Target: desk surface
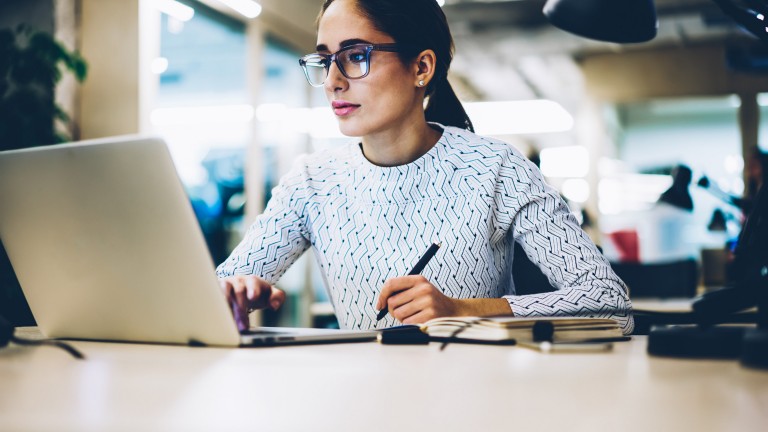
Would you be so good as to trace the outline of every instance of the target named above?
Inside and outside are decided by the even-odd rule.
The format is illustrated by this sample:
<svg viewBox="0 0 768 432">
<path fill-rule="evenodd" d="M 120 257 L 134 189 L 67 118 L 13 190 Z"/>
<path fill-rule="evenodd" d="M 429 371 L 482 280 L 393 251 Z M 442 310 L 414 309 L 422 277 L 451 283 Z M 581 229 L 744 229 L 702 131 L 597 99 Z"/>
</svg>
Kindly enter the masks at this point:
<svg viewBox="0 0 768 432">
<path fill-rule="evenodd" d="M 745 369 L 734 361 L 695 361 L 649 357 L 646 353 L 646 338 L 637 336 L 633 341 L 617 344 L 612 353 L 544 354 L 526 348 L 453 344 L 440 352 L 437 343 L 426 346 L 390 346 L 368 343 L 245 349 L 196 348 L 132 344 L 74 342 L 89 358 L 78 362 L 61 350 L 48 347 L 34 348 L 15 346 L 0 350 L 0 429 L 11 431 L 151 431 L 296 430 L 300 431 L 395 430 L 463 431 L 478 430 L 555 430 L 764 431 L 768 420 L 768 372 Z"/>
</svg>

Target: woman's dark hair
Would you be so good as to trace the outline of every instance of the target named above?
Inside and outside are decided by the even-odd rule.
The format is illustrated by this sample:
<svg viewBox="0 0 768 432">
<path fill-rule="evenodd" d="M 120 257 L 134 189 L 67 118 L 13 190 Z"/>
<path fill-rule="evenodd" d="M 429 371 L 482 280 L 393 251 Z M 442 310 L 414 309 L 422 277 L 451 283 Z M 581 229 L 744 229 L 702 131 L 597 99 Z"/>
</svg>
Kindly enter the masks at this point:
<svg viewBox="0 0 768 432">
<path fill-rule="evenodd" d="M 453 41 L 445 15 L 435 0 L 354 0 L 358 9 L 374 26 L 378 30 L 392 36 L 395 42 L 409 48 L 408 50 L 400 53 L 401 61 L 406 62 L 412 61 L 415 55 L 427 49 L 434 50 L 437 60 L 435 74 L 425 91 L 428 101 L 425 111 L 426 120 L 449 126 L 454 126 L 474 131 L 473 125 L 447 79 L 448 70 L 453 57 Z M 325 0 L 318 18 L 318 24 L 327 8 L 336 0 Z"/>
</svg>

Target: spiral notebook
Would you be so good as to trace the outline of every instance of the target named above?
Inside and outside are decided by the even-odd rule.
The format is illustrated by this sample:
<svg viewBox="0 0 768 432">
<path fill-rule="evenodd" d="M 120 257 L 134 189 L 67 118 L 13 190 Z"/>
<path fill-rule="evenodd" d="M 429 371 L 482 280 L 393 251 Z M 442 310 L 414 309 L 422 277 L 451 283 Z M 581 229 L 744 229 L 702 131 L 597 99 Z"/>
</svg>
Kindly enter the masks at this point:
<svg viewBox="0 0 768 432">
<path fill-rule="evenodd" d="M 444 317 L 431 320 L 421 325 L 421 330 L 435 340 L 446 339 L 456 339 L 456 341 L 472 341 L 497 343 L 506 341 L 529 342 L 539 341 L 566 342 L 618 341 L 627 340 L 616 320 L 604 318 L 574 317 Z"/>
</svg>

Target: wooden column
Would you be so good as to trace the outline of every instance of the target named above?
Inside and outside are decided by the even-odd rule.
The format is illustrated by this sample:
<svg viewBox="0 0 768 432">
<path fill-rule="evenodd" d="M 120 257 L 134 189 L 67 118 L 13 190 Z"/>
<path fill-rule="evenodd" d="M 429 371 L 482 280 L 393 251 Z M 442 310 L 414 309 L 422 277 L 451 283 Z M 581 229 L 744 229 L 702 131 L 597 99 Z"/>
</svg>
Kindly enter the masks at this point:
<svg viewBox="0 0 768 432">
<path fill-rule="evenodd" d="M 81 0 L 81 51 L 89 66 L 88 76 L 82 88 L 80 104 L 81 126 L 81 137 L 85 139 L 128 134 L 147 133 L 151 131 L 149 123 L 149 109 L 153 103 L 158 78 L 151 73 L 150 62 L 159 55 L 159 30 L 160 16 L 150 0 L 123 0 L 119 1 Z"/>
</svg>

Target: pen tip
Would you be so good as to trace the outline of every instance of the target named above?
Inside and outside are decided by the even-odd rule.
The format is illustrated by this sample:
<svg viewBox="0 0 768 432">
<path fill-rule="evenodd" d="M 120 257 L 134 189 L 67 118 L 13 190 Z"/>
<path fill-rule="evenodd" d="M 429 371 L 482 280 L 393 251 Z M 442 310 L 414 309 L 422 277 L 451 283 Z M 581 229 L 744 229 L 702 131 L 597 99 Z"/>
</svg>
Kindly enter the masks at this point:
<svg viewBox="0 0 768 432">
<path fill-rule="evenodd" d="M 442 242 L 438 242 L 436 243 L 435 243 L 438 248 L 442 246 Z"/>
</svg>

